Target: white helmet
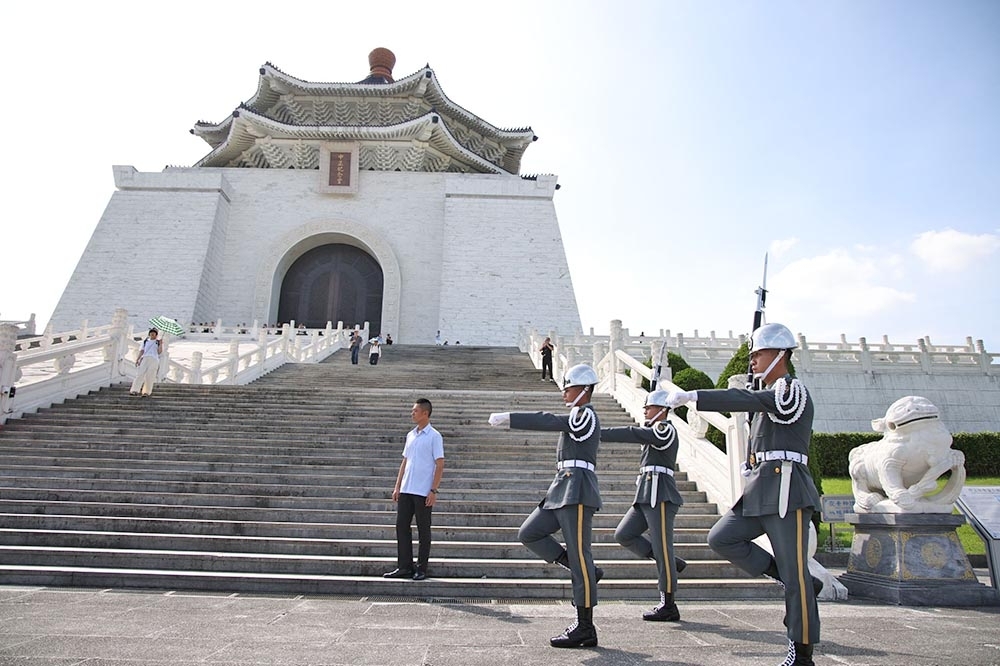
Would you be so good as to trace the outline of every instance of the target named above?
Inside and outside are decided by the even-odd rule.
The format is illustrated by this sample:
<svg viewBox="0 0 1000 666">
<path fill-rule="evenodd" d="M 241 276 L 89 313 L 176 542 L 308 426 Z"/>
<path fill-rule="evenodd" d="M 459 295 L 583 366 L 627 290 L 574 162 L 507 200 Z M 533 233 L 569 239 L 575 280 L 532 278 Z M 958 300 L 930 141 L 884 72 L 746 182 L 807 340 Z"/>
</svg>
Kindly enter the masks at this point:
<svg viewBox="0 0 1000 666">
<path fill-rule="evenodd" d="M 564 375 L 563 389 L 575 386 L 589 386 L 597 384 L 599 380 L 597 374 L 592 367 L 586 364 L 579 364 L 570 368 Z"/>
<path fill-rule="evenodd" d="M 797 348 L 797 342 L 794 336 L 786 326 L 776 323 L 770 323 L 762 326 L 755 330 L 751 337 L 749 348 L 751 352 L 759 350 L 770 349 L 793 349 Z"/>
<path fill-rule="evenodd" d="M 667 401 L 669 391 L 659 390 L 648 393 L 644 406 L 657 406 L 665 408 L 669 408 Z"/>
</svg>

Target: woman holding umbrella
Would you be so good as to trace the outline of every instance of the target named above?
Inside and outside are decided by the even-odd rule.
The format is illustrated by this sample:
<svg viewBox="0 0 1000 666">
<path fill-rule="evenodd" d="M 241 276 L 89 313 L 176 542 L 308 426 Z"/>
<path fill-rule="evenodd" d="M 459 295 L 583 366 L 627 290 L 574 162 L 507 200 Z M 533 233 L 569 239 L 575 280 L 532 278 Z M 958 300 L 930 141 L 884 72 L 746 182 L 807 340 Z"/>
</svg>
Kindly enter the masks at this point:
<svg viewBox="0 0 1000 666">
<path fill-rule="evenodd" d="M 162 340 L 158 339 L 159 331 L 155 328 L 151 328 L 146 339 L 144 340 L 136 362 L 138 369 L 137 375 L 130 389 L 130 395 L 134 396 L 141 395 L 146 398 L 151 394 L 159 366 L 159 356 L 162 351 Z"/>
</svg>

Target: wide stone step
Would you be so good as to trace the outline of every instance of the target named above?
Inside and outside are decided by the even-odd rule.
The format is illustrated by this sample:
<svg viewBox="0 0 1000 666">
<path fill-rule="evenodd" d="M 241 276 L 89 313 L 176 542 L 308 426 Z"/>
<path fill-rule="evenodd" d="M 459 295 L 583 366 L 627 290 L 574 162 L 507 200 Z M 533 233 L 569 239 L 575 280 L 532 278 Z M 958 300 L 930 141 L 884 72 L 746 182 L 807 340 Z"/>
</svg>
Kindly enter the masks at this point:
<svg viewBox="0 0 1000 666">
<path fill-rule="evenodd" d="M 396 556 L 368 557 L 353 553 L 346 555 L 269 554 L 219 551 L 196 551 L 24 546 L 5 546 L 0 546 L 0 565 L 68 566 L 75 567 L 112 567 L 118 562 L 127 562 L 130 567 L 145 569 L 169 569 L 179 571 L 266 573 L 301 575 L 377 576 L 396 567 Z M 560 574 L 568 578 L 568 573 L 523 551 L 525 557 L 516 559 L 440 557 L 433 549 L 429 567 L 433 575 L 444 578 L 505 578 L 548 579 Z M 597 560 L 609 579 L 656 577 L 654 562 L 634 559 Z M 741 578 L 747 575 L 726 561 L 690 561 L 688 565 L 693 575 L 686 568 L 685 577 Z"/>
<path fill-rule="evenodd" d="M 136 532 L 118 532 L 0 528 L 0 546 L 68 548 L 189 551 L 193 550 L 284 555 L 322 555 L 395 558 L 397 550 L 395 538 L 386 533 L 382 539 L 352 538 L 286 538 Z M 529 551 L 519 542 L 461 541 L 446 539 L 435 529 L 433 547 L 434 555 L 440 559 L 508 559 L 531 558 Z M 675 543 L 676 555 L 692 562 L 692 567 L 684 572 L 686 576 L 699 577 L 698 570 L 705 569 L 703 560 L 713 561 L 715 556 L 706 543 Z M 596 542 L 592 547 L 595 560 L 636 560 L 636 556 L 615 542 Z"/>
<path fill-rule="evenodd" d="M 378 524 L 307 522 L 287 521 L 283 522 L 160 518 L 145 516 L 136 517 L 33 513 L 0 513 L 0 522 L 14 532 L 35 530 L 155 533 L 226 538 L 242 538 L 296 540 L 329 539 L 395 540 L 394 518 Z M 442 525 L 435 523 L 433 527 L 434 541 L 491 542 L 499 540 L 512 543 L 517 541 L 518 525 L 504 526 Z M 675 544 L 705 544 L 709 528 L 682 528 L 675 528 Z M 614 539 L 614 526 L 593 528 L 593 540 L 595 544 L 617 545 Z"/>
<path fill-rule="evenodd" d="M 7 476 L 0 474 L 0 494 L 13 500 L 18 496 L 4 491 L 15 489 L 24 489 L 54 491 L 63 490 L 97 492 L 139 492 L 150 495 L 187 495 L 230 496 L 247 497 L 251 503 L 262 497 L 312 498 L 352 504 L 359 500 L 385 500 L 390 494 L 396 477 L 385 477 L 382 484 L 350 485 L 273 483 L 269 484 L 241 483 L 231 479 L 223 481 L 202 481 L 195 479 L 180 481 L 148 479 L 145 475 L 135 474 L 123 479 L 114 479 L 96 475 L 90 478 L 70 477 L 59 477 L 57 481 L 51 477 Z M 513 484 L 491 483 L 486 487 L 472 488 L 452 481 L 452 485 L 446 493 L 442 488 L 442 501 L 482 504 L 507 494 Z M 605 503 L 631 503 L 634 498 L 633 489 L 624 488 L 620 490 L 604 490 L 601 495 Z M 680 493 L 686 504 L 708 503 L 704 493 L 695 491 Z"/>
<path fill-rule="evenodd" d="M 198 520 L 253 521 L 285 521 L 329 523 L 394 524 L 396 511 L 386 503 L 386 510 L 281 508 L 236 506 L 231 507 L 191 504 L 150 504 L 47 500 L 17 500 L 0 498 L 0 513 L 41 513 L 160 518 Z M 535 504 L 531 504 L 522 514 L 512 512 L 492 513 L 441 509 L 436 511 L 433 518 L 434 524 L 443 526 L 464 525 L 482 527 L 519 527 Z M 676 517 L 675 527 L 709 529 L 719 518 L 713 513 L 693 513 L 683 512 Z M 616 527 L 624 511 L 609 510 L 596 513 L 593 523 L 596 527 Z"/>
<path fill-rule="evenodd" d="M 87 464 L 73 465 L 61 460 L 62 466 L 28 464 L 14 463 L 8 458 L 6 466 L 0 469 L 0 485 L 37 487 L 41 483 L 49 483 L 56 479 L 97 480 L 131 479 L 145 481 L 172 481 L 194 483 L 216 483 L 288 486 L 349 486 L 357 489 L 357 477 L 336 468 L 323 473 L 313 470 L 309 473 L 297 474 L 277 474 L 268 467 L 261 466 L 261 472 L 236 471 L 231 464 L 227 469 L 219 469 L 209 465 L 176 467 L 167 460 L 159 467 L 149 465 L 147 461 L 136 461 L 134 466 L 119 460 L 105 459 L 105 466 Z M 472 490 L 509 490 L 513 488 L 529 491 L 540 489 L 548 479 L 544 476 L 507 478 L 461 469 L 448 469 L 449 492 Z M 633 492 L 634 485 L 630 476 L 623 479 L 618 474 L 603 474 L 601 480 L 604 492 Z M 694 482 L 681 480 L 675 484 L 686 501 L 705 501 L 696 499 L 697 487 Z M 389 475 L 394 483 L 395 476 Z"/>
<path fill-rule="evenodd" d="M 169 590 L 223 590 L 264 594 L 326 594 L 349 595 L 365 598 L 412 599 L 471 598 L 505 600 L 532 599 L 572 599 L 572 585 L 568 579 L 526 579 L 439 578 L 433 575 L 425 581 L 389 580 L 380 577 L 224 572 L 146 570 L 123 567 L 104 568 L 25 565 L 0 565 L 0 581 L 20 585 L 76 587 L 124 587 Z M 777 599 L 783 596 L 779 585 L 754 579 L 736 578 L 732 579 L 691 579 L 680 582 L 676 596 L 677 600 Z M 602 580 L 598 589 L 598 599 L 612 600 L 658 599 L 655 583 L 646 578 L 626 580 Z"/>
</svg>

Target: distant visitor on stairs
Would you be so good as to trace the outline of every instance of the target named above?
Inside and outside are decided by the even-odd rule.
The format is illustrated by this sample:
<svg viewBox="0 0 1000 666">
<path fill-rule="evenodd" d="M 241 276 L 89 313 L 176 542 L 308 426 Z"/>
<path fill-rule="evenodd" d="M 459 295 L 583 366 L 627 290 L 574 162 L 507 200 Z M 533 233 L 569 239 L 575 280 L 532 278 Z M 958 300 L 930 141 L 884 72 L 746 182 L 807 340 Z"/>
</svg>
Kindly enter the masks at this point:
<svg viewBox="0 0 1000 666">
<path fill-rule="evenodd" d="M 151 328 L 146 339 L 143 341 L 141 349 L 136 360 L 136 365 L 138 369 L 137 375 L 131 386 L 130 395 L 148 397 L 152 392 L 159 368 L 159 356 L 162 351 L 162 341 L 158 339 L 158 329 Z"/>
</svg>

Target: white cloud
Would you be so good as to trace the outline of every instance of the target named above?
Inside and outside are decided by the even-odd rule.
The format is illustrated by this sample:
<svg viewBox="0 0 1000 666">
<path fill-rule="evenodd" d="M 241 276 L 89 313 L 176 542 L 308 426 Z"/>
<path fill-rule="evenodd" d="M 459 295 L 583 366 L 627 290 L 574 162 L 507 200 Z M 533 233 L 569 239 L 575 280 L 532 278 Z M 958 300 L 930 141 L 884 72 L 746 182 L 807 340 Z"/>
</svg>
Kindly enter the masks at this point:
<svg viewBox="0 0 1000 666">
<path fill-rule="evenodd" d="M 799 242 L 799 238 L 794 238 L 780 239 L 772 241 L 768 251 L 770 255 L 776 258 L 780 257 L 785 254 Z"/>
<path fill-rule="evenodd" d="M 930 270 L 939 272 L 950 271 L 961 271 L 968 267 L 976 260 L 984 258 L 1000 250 L 1000 235 L 992 234 L 973 234 L 965 233 L 948 228 L 942 231 L 929 231 L 919 234 L 911 244 L 910 250 L 922 260 Z"/>
<path fill-rule="evenodd" d="M 877 313 L 904 303 L 914 302 L 916 298 L 913 293 L 899 290 L 890 284 L 898 274 L 898 257 L 880 257 L 854 256 L 841 249 L 835 249 L 824 255 L 797 260 L 786 266 L 775 276 L 771 290 L 773 295 L 807 316 L 859 317 Z"/>
</svg>

